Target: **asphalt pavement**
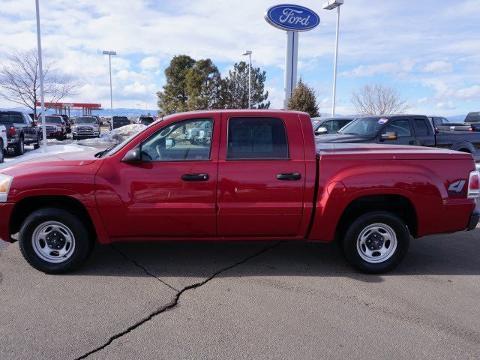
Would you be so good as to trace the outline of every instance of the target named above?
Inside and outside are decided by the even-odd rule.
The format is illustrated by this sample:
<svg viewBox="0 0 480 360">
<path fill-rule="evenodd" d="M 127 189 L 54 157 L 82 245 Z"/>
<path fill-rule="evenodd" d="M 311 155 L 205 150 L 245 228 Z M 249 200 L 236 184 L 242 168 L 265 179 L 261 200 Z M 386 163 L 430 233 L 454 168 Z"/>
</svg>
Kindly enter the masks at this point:
<svg viewBox="0 0 480 360">
<path fill-rule="evenodd" d="M 29 267 L 21 256 L 17 244 L 0 245 L 0 359 L 296 359 L 345 358 L 368 359 L 479 359 L 480 352 L 480 229 L 472 232 L 429 237 L 413 241 L 407 258 L 395 272 L 381 276 L 360 274 L 346 265 L 336 246 L 307 243 L 284 242 L 278 243 L 237 242 L 229 243 L 142 243 L 97 247 L 87 265 L 76 273 L 62 276 L 46 275 Z"/>
</svg>

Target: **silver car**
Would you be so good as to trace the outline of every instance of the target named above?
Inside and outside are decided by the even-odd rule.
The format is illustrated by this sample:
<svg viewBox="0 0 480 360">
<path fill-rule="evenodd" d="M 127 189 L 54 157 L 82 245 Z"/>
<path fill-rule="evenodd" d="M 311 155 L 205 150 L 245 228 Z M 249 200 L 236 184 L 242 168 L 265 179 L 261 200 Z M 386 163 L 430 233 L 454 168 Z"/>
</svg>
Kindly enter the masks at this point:
<svg viewBox="0 0 480 360">
<path fill-rule="evenodd" d="M 100 137 L 100 124 L 97 118 L 93 116 L 82 116 L 73 119 L 73 123 L 71 129 L 73 139 L 84 138 Z"/>
</svg>

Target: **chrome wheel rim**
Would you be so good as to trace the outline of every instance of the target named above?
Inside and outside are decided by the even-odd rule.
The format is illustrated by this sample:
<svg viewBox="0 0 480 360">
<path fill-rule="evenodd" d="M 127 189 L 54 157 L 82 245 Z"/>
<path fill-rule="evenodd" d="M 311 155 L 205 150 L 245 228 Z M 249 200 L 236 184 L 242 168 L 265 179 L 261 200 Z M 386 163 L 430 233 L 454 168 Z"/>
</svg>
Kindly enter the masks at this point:
<svg viewBox="0 0 480 360">
<path fill-rule="evenodd" d="M 66 225 L 56 221 L 47 221 L 37 226 L 32 235 L 32 242 L 33 248 L 37 256 L 46 262 L 58 264 L 67 261 L 72 255 L 75 249 L 75 238 L 71 230 Z"/>
<path fill-rule="evenodd" d="M 374 223 L 364 228 L 357 237 L 357 251 L 360 257 L 366 262 L 374 264 L 384 262 L 393 256 L 397 248 L 398 242 L 396 234 L 392 227 L 386 224 L 380 223 Z"/>
</svg>

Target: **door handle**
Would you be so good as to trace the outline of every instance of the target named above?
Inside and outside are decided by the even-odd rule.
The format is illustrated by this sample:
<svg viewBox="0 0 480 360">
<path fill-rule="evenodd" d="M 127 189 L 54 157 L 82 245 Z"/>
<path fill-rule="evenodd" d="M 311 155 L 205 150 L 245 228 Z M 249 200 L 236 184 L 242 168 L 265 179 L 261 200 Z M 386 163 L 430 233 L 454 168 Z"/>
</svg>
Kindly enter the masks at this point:
<svg viewBox="0 0 480 360">
<path fill-rule="evenodd" d="M 185 174 L 181 176 L 181 179 L 184 181 L 206 181 L 209 179 L 209 175 L 204 173 L 200 173 L 202 174 Z"/>
<path fill-rule="evenodd" d="M 289 181 L 293 181 L 300 180 L 301 178 L 301 174 L 299 173 L 279 173 L 281 174 L 277 174 L 276 178 L 279 180 Z"/>
</svg>

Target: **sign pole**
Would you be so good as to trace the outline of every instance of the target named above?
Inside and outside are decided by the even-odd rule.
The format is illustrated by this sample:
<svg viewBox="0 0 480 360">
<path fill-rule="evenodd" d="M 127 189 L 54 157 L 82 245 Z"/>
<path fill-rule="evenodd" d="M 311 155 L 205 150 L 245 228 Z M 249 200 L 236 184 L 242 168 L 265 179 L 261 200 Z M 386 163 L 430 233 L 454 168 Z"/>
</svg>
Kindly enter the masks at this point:
<svg viewBox="0 0 480 360">
<path fill-rule="evenodd" d="M 296 86 L 297 82 L 297 75 L 298 53 L 298 42 L 299 36 L 298 32 L 294 31 L 287 31 L 287 42 L 286 55 L 285 78 L 285 92 L 284 109 L 288 109 L 288 104 L 291 97 Z"/>
<path fill-rule="evenodd" d="M 47 138 L 46 134 L 45 113 L 44 88 L 44 76 L 42 62 L 42 55 L 41 38 L 40 15 L 39 2 L 40 1 L 36 0 L 36 14 L 37 36 L 37 40 L 38 62 L 38 67 L 40 83 L 40 88 L 41 110 L 42 127 L 43 145 L 43 151 L 47 151 Z"/>
</svg>

